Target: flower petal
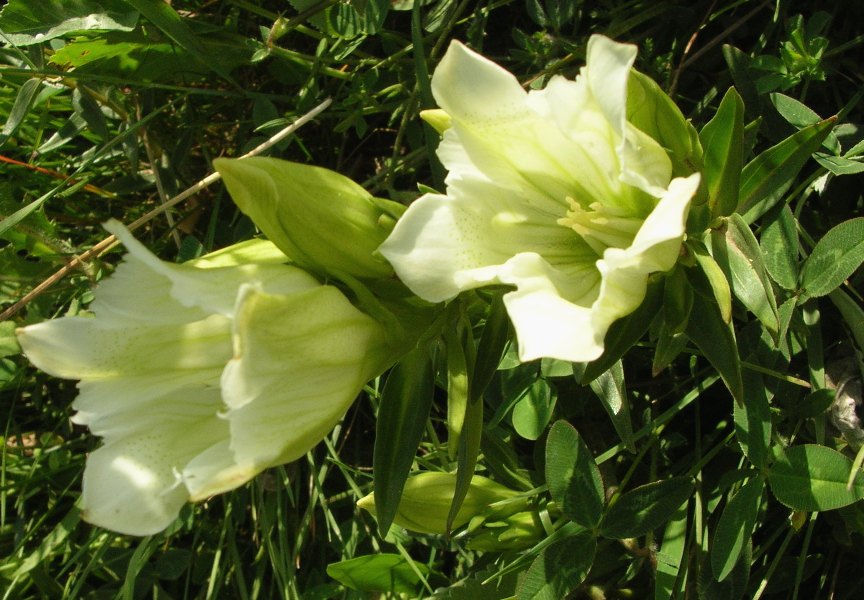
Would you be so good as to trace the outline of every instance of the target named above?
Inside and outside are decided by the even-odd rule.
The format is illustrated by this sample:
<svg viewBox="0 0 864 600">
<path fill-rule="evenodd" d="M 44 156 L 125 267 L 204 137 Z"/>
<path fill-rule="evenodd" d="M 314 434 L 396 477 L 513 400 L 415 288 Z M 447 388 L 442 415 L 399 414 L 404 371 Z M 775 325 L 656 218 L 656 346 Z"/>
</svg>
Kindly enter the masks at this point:
<svg viewBox="0 0 864 600">
<path fill-rule="evenodd" d="M 562 274 L 556 273 L 538 254 L 521 253 L 508 260 L 502 279 L 517 286 L 516 291 L 504 295 L 505 306 L 516 331 L 520 361 L 525 362 L 542 357 L 547 357 L 576 362 L 590 361 L 599 356 L 603 349 L 603 335 L 598 336 L 592 328 L 590 301 L 580 305 L 575 302 L 576 289 L 569 295 L 573 300 L 566 298 L 556 281 L 562 282 Z M 591 298 L 599 287 L 599 277 L 593 269 L 581 276 L 570 280 L 582 286 L 582 295 Z"/>
<path fill-rule="evenodd" d="M 34 365 L 53 376 L 70 379 L 108 378 L 124 375 L 215 368 L 224 364 L 230 357 L 230 320 L 220 315 L 213 315 L 202 320 L 190 323 L 147 326 L 142 324 L 131 324 L 127 327 L 105 326 L 98 317 L 69 317 L 32 325 L 18 330 L 18 338 L 24 352 Z"/>
<path fill-rule="evenodd" d="M 243 288 L 237 311 L 235 334 L 235 357 L 227 364 L 222 377 L 223 397 L 228 408 L 225 417 L 231 426 L 231 446 L 238 464 L 252 464 L 260 469 L 297 459 L 318 443 L 343 415 L 367 381 L 389 363 L 389 350 L 385 343 L 384 331 L 378 323 L 357 309 L 333 286 L 320 286 L 312 290 L 287 296 L 268 295 L 249 287 Z"/>
</svg>

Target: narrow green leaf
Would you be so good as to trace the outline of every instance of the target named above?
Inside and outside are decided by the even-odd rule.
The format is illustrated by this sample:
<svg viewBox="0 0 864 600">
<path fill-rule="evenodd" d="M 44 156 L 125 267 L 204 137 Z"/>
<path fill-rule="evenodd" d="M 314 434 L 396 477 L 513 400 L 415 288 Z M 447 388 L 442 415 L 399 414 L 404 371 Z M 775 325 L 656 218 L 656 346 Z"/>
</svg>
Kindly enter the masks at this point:
<svg viewBox="0 0 864 600">
<path fill-rule="evenodd" d="M 726 323 L 730 323 L 732 310 L 731 289 L 727 277 L 714 258 L 710 255 L 702 244 L 694 241 L 687 244 L 698 265 L 705 277 L 711 289 L 722 319 Z"/>
<path fill-rule="evenodd" d="M 744 400 L 743 404 L 736 402 L 733 407 L 736 439 L 744 454 L 754 466 L 760 469 L 767 468 L 772 457 L 770 446 L 772 425 L 768 393 L 761 375 L 748 369 L 742 373 Z"/>
<path fill-rule="evenodd" d="M 723 511 L 715 529 L 712 541 L 710 556 L 711 564 L 715 579 L 722 582 L 729 576 L 746 547 L 754 529 L 761 504 L 762 494 L 765 486 L 762 477 L 756 477 L 749 480 L 729 501 Z"/>
<path fill-rule="evenodd" d="M 503 301 L 503 294 L 497 294 L 493 299 L 490 305 L 482 335 L 478 345 L 476 362 L 470 384 L 471 396 L 475 398 L 481 397 L 491 381 L 500 364 L 509 339 L 510 323 Z"/>
<path fill-rule="evenodd" d="M 664 290 L 663 313 L 666 329 L 673 334 L 682 333 L 685 329 L 692 308 L 693 298 L 693 291 L 683 267 L 677 266 L 664 277 Z"/>
<path fill-rule="evenodd" d="M 751 230 L 739 215 L 733 214 L 728 219 L 724 228 L 712 231 L 711 235 L 713 256 L 724 273 L 734 295 L 755 315 L 776 341 L 779 333 L 779 320 L 773 288 L 763 261 L 762 252 Z"/>
<path fill-rule="evenodd" d="M 716 306 L 698 293 L 694 295 L 694 306 L 686 334 L 718 372 L 735 399 L 739 403 L 744 402 L 744 395 L 741 371 L 740 357 L 737 349 L 734 331 L 730 323 L 724 322 Z"/>
<path fill-rule="evenodd" d="M 447 417 L 448 439 L 448 455 L 452 461 L 456 457 L 468 407 L 469 395 L 469 374 L 463 341 L 454 328 L 446 328 L 444 334 L 447 356 Z"/>
<path fill-rule="evenodd" d="M 600 524 L 600 531 L 606 538 L 623 539 L 641 536 L 667 522 L 678 509 L 693 493 L 693 480 L 689 477 L 681 476 L 655 482 L 635 488 L 621 495 L 617 502 L 611 505 Z"/>
<path fill-rule="evenodd" d="M 545 453 L 546 464 L 545 469 L 546 482 L 553 500 L 559 505 L 563 514 L 573 521 L 589 529 L 593 528 L 599 523 L 602 516 L 604 500 L 604 491 L 600 472 L 588 448 L 575 428 L 565 421 L 559 420 L 552 426 L 547 439 Z"/>
<path fill-rule="evenodd" d="M 734 88 L 729 87 L 714 117 L 704 126 L 699 135 L 704 151 L 705 176 L 709 194 L 709 205 L 712 219 L 732 214 L 738 204 L 739 182 L 743 160 L 743 125 L 744 105 L 741 98 Z"/>
<path fill-rule="evenodd" d="M 744 549 L 738 561 L 724 581 L 719 582 L 712 575 L 712 568 L 703 568 L 699 570 L 697 582 L 698 596 L 699 600 L 740 600 L 745 597 L 749 582 L 752 558 L 752 540 L 747 538 Z"/>
<path fill-rule="evenodd" d="M 833 128 L 836 118 L 832 117 L 801 130 L 774 146 L 764 151 L 744 167 L 742 172 L 738 206 L 736 212 L 742 215 L 746 223 L 752 223 L 769 210 L 781 199 L 810 156 L 816 151 Z"/>
<path fill-rule="evenodd" d="M 471 483 L 479 454 L 483 435 L 483 394 L 501 361 L 509 335 L 509 320 L 500 293 L 494 297 L 490 305 L 485 325 L 480 339 L 469 385 L 469 394 L 463 429 L 457 454 L 457 482 L 448 519 L 449 530 L 467 494 Z"/>
<path fill-rule="evenodd" d="M 685 333 L 675 334 L 670 333 L 665 323 L 661 324 L 656 343 L 654 356 L 652 362 L 652 376 L 656 377 L 678 357 L 686 346 L 687 342 L 687 337 Z"/>
<path fill-rule="evenodd" d="M 864 260 L 864 216 L 845 221 L 834 227 L 819 240 L 803 266 L 801 274 L 801 286 L 807 297 L 818 297 L 826 295 L 837 288 L 858 269 Z"/>
<path fill-rule="evenodd" d="M 30 109 L 41 87 L 42 80 L 38 78 L 31 78 L 24 82 L 21 86 L 13 104 L 9 112 L 9 116 L 0 133 L 0 147 L 17 131 Z"/>
<path fill-rule="evenodd" d="M 688 501 L 684 501 L 669 521 L 665 530 L 660 548 L 656 555 L 657 564 L 655 578 L 655 589 L 654 600 L 671 600 L 676 588 L 675 584 L 679 577 L 679 573 L 684 552 L 686 546 L 687 514 Z"/>
<path fill-rule="evenodd" d="M 379 553 L 372 555 L 361 556 L 327 565 L 326 574 L 349 588 L 363 592 L 415 594 L 417 590 L 417 585 L 420 580 L 418 573 L 425 575 L 430 571 L 424 564 L 414 561 L 412 566 L 403 556 L 396 554 Z"/>
<path fill-rule="evenodd" d="M 858 348 L 864 348 L 864 312 L 857 302 L 853 299 L 842 289 L 836 289 L 829 294 L 830 299 L 837 308 L 850 330 Z"/>
<path fill-rule="evenodd" d="M 802 103 L 795 99 L 783 94 L 775 92 L 770 95 L 771 101 L 782 117 L 798 130 L 817 123 L 823 119 L 814 111 Z M 839 154 L 840 150 L 840 144 L 836 135 L 832 130 L 826 138 L 823 144 L 825 148 L 835 154 Z"/>
<path fill-rule="evenodd" d="M 864 162 L 841 156 L 834 156 L 819 152 L 814 154 L 814 159 L 822 166 L 835 175 L 850 175 L 864 172 Z"/>
<path fill-rule="evenodd" d="M 761 238 L 761 246 L 767 272 L 776 283 L 788 290 L 793 290 L 797 288 L 799 263 L 798 258 L 799 245 L 797 229 L 794 216 L 788 205 L 784 204 L 778 209 L 771 211 L 763 221 L 763 228 Z"/>
<path fill-rule="evenodd" d="M 237 88 L 242 88 L 221 66 L 219 61 L 212 60 L 199 40 L 187 26 L 181 17 L 171 5 L 161 0 L 123 0 L 156 26 L 159 30 L 203 65 L 210 69 Z"/>
<path fill-rule="evenodd" d="M 377 422 L 373 461 L 377 518 L 381 537 L 386 536 L 398 508 L 402 491 L 424 431 L 431 406 L 434 389 L 432 360 L 427 349 L 421 346 L 410 352 L 391 370 L 383 389 Z"/>
<path fill-rule="evenodd" d="M 518 587 L 516 596 L 517 600 L 560 600 L 566 597 L 582 583 L 591 568 L 596 550 L 596 538 L 589 532 L 582 532 L 556 542 L 543 550 L 530 566 Z"/>
<path fill-rule="evenodd" d="M 847 481 L 853 466 L 852 460 L 839 452 L 828 447 L 815 444 L 804 444 L 788 448 L 772 467 L 769 473 L 768 479 L 772 492 L 781 503 L 795 510 L 810 512 L 832 510 L 846 506 L 864 498 L 864 477 L 857 477 L 851 489 L 847 489 Z"/>
<path fill-rule="evenodd" d="M 591 388 L 601 401 L 612 422 L 616 432 L 628 450 L 635 453 L 635 444 L 629 407 L 629 402 L 626 390 L 622 361 L 619 360 L 607 371 L 591 382 Z"/>
</svg>

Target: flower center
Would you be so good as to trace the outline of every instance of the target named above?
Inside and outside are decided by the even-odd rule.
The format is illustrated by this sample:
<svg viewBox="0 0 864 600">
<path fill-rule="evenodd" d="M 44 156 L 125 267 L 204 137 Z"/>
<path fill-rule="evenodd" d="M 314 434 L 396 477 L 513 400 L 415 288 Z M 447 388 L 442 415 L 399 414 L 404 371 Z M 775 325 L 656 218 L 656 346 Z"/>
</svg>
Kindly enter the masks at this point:
<svg viewBox="0 0 864 600">
<path fill-rule="evenodd" d="M 600 257 L 608 247 L 625 248 L 631 244 L 636 234 L 643 223 L 644 219 L 637 217 L 628 216 L 624 211 L 595 202 L 590 204 L 587 210 L 571 197 L 566 198 L 570 207 L 565 217 L 558 219 L 556 223 L 572 228 Z"/>
</svg>

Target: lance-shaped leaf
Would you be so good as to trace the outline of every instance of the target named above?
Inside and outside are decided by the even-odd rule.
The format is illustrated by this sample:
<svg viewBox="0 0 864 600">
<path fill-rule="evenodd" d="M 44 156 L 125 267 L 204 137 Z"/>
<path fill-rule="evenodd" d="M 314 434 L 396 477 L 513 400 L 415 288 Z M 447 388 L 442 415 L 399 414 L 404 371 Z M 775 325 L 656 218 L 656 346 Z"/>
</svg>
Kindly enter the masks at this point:
<svg viewBox="0 0 864 600">
<path fill-rule="evenodd" d="M 629 400 L 627 395 L 622 361 L 618 360 L 610 369 L 593 380 L 590 384 L 591 388 L 598 397 L 611 419 L 616 432 L 629 451 L 636 452 L 630 415 Z"/>
<path fill-rule="evenodd" d="M 216 159 L 213 165 L 222 176 L 234 201 L 277 246 L 300 266 L 338 278 L 341 273 L 360 278 L 384 278 L 392 275 L 392 268 L 381 258 L 377 257 L 376 250 L 389 232 L 387 213 L 382 204 L 352 180 L 327 169 L 265 157 L 253 157 L 242 159 Z"/>
<path fill-rule="evenodd" d="M 764 265 L 761 250 L 751 230 L 739 215 L 733 214 L 728 218 L 725 229 L 715 230 L 711 234 L 713 256 L 731 284 L 731 290 L 740 301 L 753 313 L 772 335 L 776 343 L 779 332 L 779 322 L 773 288 Z"/>
<path fill-rule="evenodd" d="M 763 223 L 763 228 L 760 241 L 766 269 L 771 278 L 786 290 L 793 290 L 797 287 L 799 268 L 798 254 L 799 250 L 798 233 L 794 216 L 789 206 L 784 204 L 767 215 Z"/>
<path fill-rule="evenodd" d="M 771 412 L 768 395 L 762 376 L 751 370 L 745 370 L 742 374 L 743 387 L 745 399 L 743 403 L 734 403 L 734 421 L 736 438 L 744 454 L 753 465 L 761 469 L 767 468 L 772 456 L 770 447 L 771 433 Z"/>
<path fill-rule="evenodd" d="M 704 151 L 705 179 L 709 194 L 709 206 L 712 218 L 731 215 L 738 203 L 739 181 L 743 159 L 743 121 L 744 107 L 742 99 L 734 88 L 729 88 L 722 101 L 715 115 L 705 126 L 699 134 Z"/>
<path fill-rule="evenodd" d="M 723 321 L 729 323 L 731 319 L 732 307 L 732 294 L 730 285 L 726 275 L 717 262 L 707 251 L 704 245 L 700 242 L 692 240 L 687 243 L 696 262 L 709 286 Z M 691 279 L 699 276 L 690 271 Z"/>
<path fill-rule="evenodd" d="M 433 398 L 434 382 L 432 359 L 426 347 L 419 347 L 406 354 L 390 372 L 383 390 L 379 410 L 373 459 L 373 468 L 376 498 L 376 515 L 382 537 L 386 535 L 397 513 L 401 494 L 423 434 Z"/>
<path fill-rule="evenodd" d="M 736 212 L 742 215 L 746 223 L 752 223 L 769 210 L 782 198 L 808 159 L 821 145 L 833 128 L 836 118 L 832 117 L 803 129 L 776 145 L 764 151 L 744 167 L 742 172 L 738 206 Z"/>
<path fill-rule="evenodd" d="M 716 306 L 699 293 L 694 295 L 694 305 L 686 333 L 721 376 L 724 382 L 738 403 L 743 403 L 744 395 L 741 371 L 741 364 L 735 339 L 735 335 L 731 323 L 724 322 Z"/>
<path fill-rule="evenodd" d="M 729 501 L 723 511 L 715 529 L 712 541 L 710 558 L 714 577 L 719 581 L 726 579 L 732 571 L 748 544 L 756 522 L 765 484 L 762 477 L 754 477 L 747 482 Z"/>
</svg>

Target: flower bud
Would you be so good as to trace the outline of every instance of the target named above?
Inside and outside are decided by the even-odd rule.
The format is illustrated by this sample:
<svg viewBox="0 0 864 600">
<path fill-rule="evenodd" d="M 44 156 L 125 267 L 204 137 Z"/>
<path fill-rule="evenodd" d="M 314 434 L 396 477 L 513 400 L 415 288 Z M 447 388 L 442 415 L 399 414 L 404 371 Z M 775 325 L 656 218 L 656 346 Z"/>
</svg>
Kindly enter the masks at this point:
<svg viewBox="0 0 864 600">
<path fill-rule="evenodd" d="M 453 499 L 456 483 L 456 474 L 428 472 L 409 477 L 405 484 L 399 506 L 393 522 L 406 529 L 422 533 L 447 534 L 447 519 Z M 511 490 L 487 478 L 475 475 L 472 479 L 468 492 L 452 525 L 454 529 L 465 524 L 473 517 L 489 510 L 491 504 L 520 495 L 518 492 Z M 366 496 L 357 502 L 359 507 L 375 515 L 375 502 L 374 493 Z"/>
</svg>

